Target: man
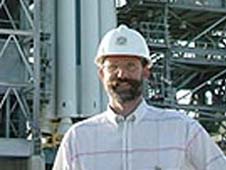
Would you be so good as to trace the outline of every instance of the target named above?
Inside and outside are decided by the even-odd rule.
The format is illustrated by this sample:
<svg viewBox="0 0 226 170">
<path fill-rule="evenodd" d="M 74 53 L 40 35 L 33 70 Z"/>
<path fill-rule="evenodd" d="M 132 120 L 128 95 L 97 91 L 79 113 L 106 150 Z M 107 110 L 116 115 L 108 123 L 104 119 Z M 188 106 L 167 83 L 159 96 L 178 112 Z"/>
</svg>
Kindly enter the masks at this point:
<svg viewBox="0 0 226 170">
<path fill-rule="evenodd" d="M 149 75 L 149 68 L 150 64 L 148 60 L 149 52 L 148 47 L 143 37 L 137 31 L 130 29 L 124 25 L 120 25 L 119 27 L 108 32 L 103 38 L 100 44 L 97 56 L 95 61 L 98 67 L 98 75 L 104 86 L 109 98 L 108 108 L 105 112 L 74 125 L 66 134 L 59 149 L 55 162 L 53 170 L 222 170 L 226 169 L 226 160 L 223 153 L 218 147 L 210 138 L 206 131 L 202 128 L 198 122 L 178 112 L 159 109 L 147 105 L 142 97 L 142 86 L 143 82 Z"/>
</svg>

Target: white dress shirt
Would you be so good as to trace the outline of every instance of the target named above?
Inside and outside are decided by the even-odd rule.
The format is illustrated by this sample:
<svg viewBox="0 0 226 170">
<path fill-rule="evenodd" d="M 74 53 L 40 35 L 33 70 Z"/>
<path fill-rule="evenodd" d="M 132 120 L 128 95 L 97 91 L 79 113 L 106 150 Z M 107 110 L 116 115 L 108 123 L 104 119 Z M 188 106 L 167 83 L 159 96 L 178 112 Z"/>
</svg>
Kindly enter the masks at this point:
<svg viewBox="0 0 226 170">
<path fill-rule="evenodd" d="M 179 112 L 156 108 L 148 105 L 143 101 L 133 113 L 126 118 L 117 115 L 108 107 L 107 111 L 72 126 L 68 132 L 64 136 L 56 157 L 53 170 L 226 170 L 226 159 L 223 153 L 197 121 L 194 120 Z"/>
</svg>

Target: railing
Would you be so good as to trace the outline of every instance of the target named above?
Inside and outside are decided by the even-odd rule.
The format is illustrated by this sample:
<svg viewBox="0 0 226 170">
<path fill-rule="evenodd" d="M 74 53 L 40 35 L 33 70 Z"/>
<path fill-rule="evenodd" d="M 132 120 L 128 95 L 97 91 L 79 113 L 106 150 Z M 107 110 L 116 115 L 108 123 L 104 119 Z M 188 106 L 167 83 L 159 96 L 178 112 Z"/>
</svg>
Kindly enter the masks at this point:
<svg viewBox="0 0 226 170">
<path fill-rule="evenodd" d="M 168 0 L 168 2 L 173 4 L 188 5 L 194 6 L 205 7 L 221 8 L 226 8 L 226 1 L 224 0 Z"/>
<path fill-rule="evenodd" d="M 145 3 L 147 2 L 154 3 L 159 3 L 157 2 L 163 3 L 176 4 L 181 5 L 185 5 L 201 7 L 219 8 L 226 8 L 226 0 L 143 0 L 140 2 Z M 130 4 L 134 3 L 135 1 L 139 2 L 141 1 L 139 0 L 127 0 L 127 3 Z"/>
</svg>

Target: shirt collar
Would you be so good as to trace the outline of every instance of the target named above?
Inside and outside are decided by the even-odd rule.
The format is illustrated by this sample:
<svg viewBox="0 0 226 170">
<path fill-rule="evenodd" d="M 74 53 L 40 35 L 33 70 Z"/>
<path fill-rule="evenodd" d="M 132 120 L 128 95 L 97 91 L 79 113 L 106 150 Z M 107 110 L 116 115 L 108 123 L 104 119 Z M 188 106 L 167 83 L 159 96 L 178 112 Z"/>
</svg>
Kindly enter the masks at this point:
<svg viewBox="0 0 226 170">
<path fill-rule="evenodd" d="M 109 105 L 108 104 L 106 115 L 107 113 L 107 119 L 111 122 L 116 125 L 121 121 L 127 120 L 129 121 L 133 121 L 136 125 L 136 123 L 140 123 L 139 122 L 143 117 L 145 113 L 146 107 L 147 109 L 147 104 L 144 99 L 143 99 L 136 109 L 127 117 L 126 116 L 126 120 L 123 116 L 118 115 L 113 111 Z"/>
</svg>

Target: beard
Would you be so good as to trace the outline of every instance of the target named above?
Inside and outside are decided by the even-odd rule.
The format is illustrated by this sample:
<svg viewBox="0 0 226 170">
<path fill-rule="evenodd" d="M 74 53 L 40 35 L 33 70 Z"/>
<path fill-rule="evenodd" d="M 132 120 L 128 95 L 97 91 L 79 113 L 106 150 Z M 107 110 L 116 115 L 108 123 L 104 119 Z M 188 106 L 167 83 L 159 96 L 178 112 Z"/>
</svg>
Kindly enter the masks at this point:
<svg viewBox="0 0 226 170">
<path fill-rule="evenodd" d="M 108 81 L 107 86 L 109 93 L 109 94 L 112 98 L 117 100 L 117 101 L 121 103 L 125 103 L 133 100 L 141 96 L 142 94 L 142 90 L 143 80 L 128 79 L 126 79 L 113 78 Z"/>
</svg>

